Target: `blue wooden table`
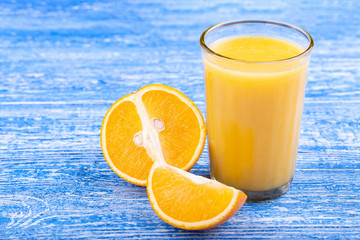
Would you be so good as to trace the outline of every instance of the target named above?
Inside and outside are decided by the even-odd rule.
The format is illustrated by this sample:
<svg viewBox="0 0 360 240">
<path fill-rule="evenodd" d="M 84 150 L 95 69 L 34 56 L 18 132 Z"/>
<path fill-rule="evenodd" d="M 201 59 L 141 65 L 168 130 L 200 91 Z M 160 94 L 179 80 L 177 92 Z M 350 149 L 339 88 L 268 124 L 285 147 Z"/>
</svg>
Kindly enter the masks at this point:
<svg viewBox="0 0 360 240">
<path fill-rule="evenodd" d="M 170 238 L 274 238 L 297 239 L 304 238 L 355 239 L 360 238 L 360 1 L 229 1 L 137 1 L 99 0 L 77 1 L 38 1 L 0 1 L 0 239 L 14 238 L 18 239 L 115 238 L 165 239 Z M 285 195 L 275 200 L 261 203 L 248 203 L 228 222 L 212 230 L 194 232 L 177 229 L 160 220 L 150 206 L 145 188 L 126 183 L 112 171 L 103 158 L 99 141 L 99 133 L 103 117 L 112 103 L 122 96 L 150 83 L 161 83 L 177 88 L 193 100 L 205 116 L 203 73 L 199 37 L 205 29 L 216 23 L 234 19 L 259 19 L 288 22 L 302 27 L 311 33 L 316 43 L 309 70 L 302 122 L 297 167 L 293 184 Z M 208 153 L 206 149 L 191 172 L 203 176 L 209 176 Z"/>
</svg>

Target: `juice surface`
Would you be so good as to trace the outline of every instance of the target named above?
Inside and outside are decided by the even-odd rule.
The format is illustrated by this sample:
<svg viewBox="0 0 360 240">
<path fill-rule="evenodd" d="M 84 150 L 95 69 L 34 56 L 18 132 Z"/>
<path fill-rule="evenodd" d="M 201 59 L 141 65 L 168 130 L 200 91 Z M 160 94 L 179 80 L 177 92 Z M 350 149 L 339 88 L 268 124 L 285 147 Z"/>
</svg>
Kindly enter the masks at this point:
<svg viewBox="0 0 360 240">
<path fill-rule="evenodd" d="M 267 37 L 238 37 L 236 38 L 230 38 L 224 39 L 214 43 L 210 48 L 217 53 L 224 56 L 235 59 L 247 61 L 253 61 L 257 62 L 272 61 L 280 60 L 290 58 L 298 55 L 304 50 L 295 44 L 283 40 Z"/>
<path fill-rule="evenodd" d="M 253 191 L 265 191 L 282 186 L 292 179 L 294 173 L 302 108 L 308 57 L 305 61 L 295 60 L 274 62 L 265 66 L 263 63 L 238 63 L 234 60 L 205 55 L 204 60 L 207 114 L 207 125 L 211 172 L 212 176 L 219 181 L 242 190 Z M 301 53 L 304 49 L 290 42 L 274 38 L 258 36 L 228 38 L 217 41 L 210 45 L 210 49 L 219 54 L 229 58 L 255 62 L 273 61 L 291 58 Z"/>
</svg>

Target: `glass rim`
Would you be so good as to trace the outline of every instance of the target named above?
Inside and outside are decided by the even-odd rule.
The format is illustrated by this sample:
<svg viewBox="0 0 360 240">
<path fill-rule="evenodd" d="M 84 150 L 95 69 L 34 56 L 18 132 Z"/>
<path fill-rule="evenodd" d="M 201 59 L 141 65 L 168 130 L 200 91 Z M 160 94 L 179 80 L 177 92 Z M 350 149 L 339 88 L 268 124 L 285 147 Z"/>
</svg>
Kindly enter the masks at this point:
<svg viewBox="0 0 360 240">
<path fill-rule="evenodd" d="M 303 29 L 297 26 L 290 24 L 282 22 L 277 22 L 261 20 L 237 20 L 233 21 L 222 22 L 217 24 L 210 27 L 203 32 L 200 38 L 200 44 L 203 49 L 209 53 L 225 59 L 242 63 L 261 64 L 275 63 L 291 61 L 299 58 L 304 57 L 310 53 L 314 45 L 313 39 L 309 33 Z M 295 56 L 288 58 L 278 60 L 268 61 L 250 61 L 227 57 L 216 52 L 210 49 L 205 42 L 205 36 L 209 33 L 218 29 L 229 26 L 239 24 L 244 24 L 247 23 L 255 23 L 270 24 L 289 28 L 298 32 L 305 36 L 309 40 L 309 44 L 307 48 L 299 54 Z"/>
</svg>

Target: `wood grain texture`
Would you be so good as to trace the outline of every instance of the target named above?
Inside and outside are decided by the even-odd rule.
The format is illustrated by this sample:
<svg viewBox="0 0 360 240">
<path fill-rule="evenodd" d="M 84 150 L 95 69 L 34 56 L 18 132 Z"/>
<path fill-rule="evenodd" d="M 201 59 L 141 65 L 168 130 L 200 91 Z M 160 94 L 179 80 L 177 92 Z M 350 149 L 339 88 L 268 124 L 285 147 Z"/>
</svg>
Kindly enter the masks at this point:
<svg viewBox="0 0 360 240">
<path fill-rule="evenodd" d="M 268 238 L 359 239 L 360 233 L 360 24 L 360 1 L 251 1 L 118 1 L 114 0 L 100 1 L 0 1 L 0 239 L 22 239 L 111 238 L 126 239 L 237 238 L 264 239 Z M 213 230 L 192 232 L 173 228 L 158 218 L 148 202 L 145 188 L 135 186 L 120 179 L 107 165 L 101 153 L 99 135 L 102 119 L 110 105 L 124 95 L 150 83 L 167 84 L 182 91 L 193 100 L 205 116 L 204 89 L 199 37 L 205 29 L 216 23 L 235 19 L 261 19 L 287 22 L 303 27 L 314 37 L 315 45 L 309 70 L 296 173 L 291 189 L 283 196 L 273 201 L 261 203 L 247 203 L 231 220 Z M 191 172 L 209 177 L 208 153 L 206 149 Z"/>
</svg>

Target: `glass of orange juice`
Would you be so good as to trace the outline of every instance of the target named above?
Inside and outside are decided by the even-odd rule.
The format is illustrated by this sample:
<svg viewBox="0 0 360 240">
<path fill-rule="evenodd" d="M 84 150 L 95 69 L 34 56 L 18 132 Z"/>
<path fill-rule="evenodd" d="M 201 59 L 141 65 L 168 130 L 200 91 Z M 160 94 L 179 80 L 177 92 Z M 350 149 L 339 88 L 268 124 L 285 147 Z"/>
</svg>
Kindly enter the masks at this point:
<svg viewBox="0 0 360 240">
<path fill-rule="evenodd" d="M 200 38 L 204 68 L 206 95 L 206 120 L 207 126 L 211 177 L 221 182 L 242 190 L 247 194 L 249 201 L 261 201 L 273 199 L 285 193 L 291 184 L 294 173 L 303 103 L 307 69 L 313 44 L 312 37 L 301 28 L 288 24 L 265 21 L 235 21 L 218 24 L 206 30 Z"/>
</svg>

